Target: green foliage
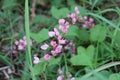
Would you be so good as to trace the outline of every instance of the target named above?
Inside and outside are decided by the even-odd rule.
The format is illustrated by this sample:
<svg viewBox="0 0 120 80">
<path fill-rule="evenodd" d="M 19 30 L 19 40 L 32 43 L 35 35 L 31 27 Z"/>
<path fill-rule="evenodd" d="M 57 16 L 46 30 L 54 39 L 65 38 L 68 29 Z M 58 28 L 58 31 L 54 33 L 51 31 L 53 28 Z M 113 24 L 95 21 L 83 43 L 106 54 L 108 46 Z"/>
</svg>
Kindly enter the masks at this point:
<svg viewBox="0 0 120 80">
<path fill-rule="evenodd" d="M 43 28 L 42 30 L 37 33 L 31 33 L 31 38 L 32 38 L 38 43 L 40 43 L 48 39 L 49 39 L 48 30 L 49 29 L 45 29 Z"/>
<path fill-rule="evenodd" d="M 105 39 L 106 35 L 106 28 L 105 27 L 100 25 L 96 25 L 95 27 L 91 29 L 90 34 L 90 40 L 92 41 L 96 41 L 101 42 Z"/>
<path fill-rule="evenodd" d="M 33 67 L 33 69 L 34 75 L 38 75 L 42 74 L 45 70 L 46 68 L 46 64 L 47 66 L 46 62 L 41 62 L 37 64 Z"/>
<path fill-rule="evenodd" d="M 57 8 L 53 6 L 51 9 L 51 13 L 53 17 L 57 19 L 64 18 L 71 12 L 67 9 L 69 8 L 65 8 L 57 9 Z"/>
<path fill-rule="evenodd" d="M 8 64 L 6 65 L 12 66 L 12 64 L 9 59 L 10 58 L 8 58 L 4 56 L 0 55 L 0 62 L 1 60 L 4 64 Z M 0 53 L 1 53 L 1 52 L 0 51 Z"/>
<path fill-rule="evenodd" d="M 34 24 L 41 24 L 47 26 L 49 26 L 55 23 L 56 23 L 56 19 L 55 21 L 52 17 L 48 17 L 41 15 L 36 15 L 34 18 Z"/>
<path fill-rule="evenodd" d="M 8 9 L 9 7 L 9 9 L 14 7 L 16 5 L 15 0 L 4 0 L 3 3 L 2 8 L 4 8 Z"/>
<path fill-rule="evenodd" d="M 80 32 L 79 36 L 79 40 L 84 41 L 88 41 L 89 40 L 89 36 L 90 36 L 88 31 L 85 29 L 81 29 Z"/>
<path fill-rule="evenodd" d="M 52 57 L 49 62 L 49 66 L 56 64 L 58 64 L 60 62 L 61 58 L 56 58 Z"/>
<path fill-rule="evenodd" d="M 119 80 L 120 78 L 120 74 L 118 73 L 113 73 L 115 74 L 111 74 L 109 77 L 109 80 Z"/>
<path fill-rule="evenodd" d="M 65 35 L 66 36 L 78 37 L 79 39 L 79 35 L 80 31 L 78 27 L 73 25 L 71 26 L 70 27 L 68 31 Z"/>
<path fill-rule="evenodd" d="M 94 53 L 95 50 L 93 45 L 91 45 L 86 49 L 82 47 L 81 46 L 77 48 L 77 53 L 79 53 L 71 58 L 71 63 L 74 65 L 78 65 L 87 66 L 91 66 L 92 64 L 92 62 L 94 58 L 93 59 Z"/>
</svg>

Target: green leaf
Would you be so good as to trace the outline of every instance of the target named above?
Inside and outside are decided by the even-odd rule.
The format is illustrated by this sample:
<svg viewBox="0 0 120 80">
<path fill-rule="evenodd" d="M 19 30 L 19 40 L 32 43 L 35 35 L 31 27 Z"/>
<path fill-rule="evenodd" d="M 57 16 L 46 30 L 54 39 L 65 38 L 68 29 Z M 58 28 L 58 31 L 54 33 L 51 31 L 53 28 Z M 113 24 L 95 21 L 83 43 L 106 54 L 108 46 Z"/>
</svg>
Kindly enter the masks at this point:
<svg viewBox="0 0 120 80">
<path fill-rule="evenodd" d="M 2 62 L 11 66 L 12 66 L 11 62 L 10 62 L 9 58 L 8 58 L 4 56 L 0 55 L 0 61 L 2 61 Z"/>
<path fill-rule="evenodd" d="M 48 39 L 49 39 L 48 30 L 49 29 L 43 29 L 39 32 L 37 33 L 31 33 L 31 37 L 38 43 L 40 43 Z"/>
<path fill-rule="evenodd" d="M 2 8 L 8 8 L 6 9 L 11 8 L 12 8 L 16 5 L 15 0 L 4 0 L 3 3 Z"/>
<path fill-rule="evenodd" d="M 71 60 L 72 65 L 82 65 L 83 66 L 90 65 L 90 60 L 87 58 L 89 57 L 84 54 L 80 54 L 82 55 L 77 55 L 73 56 L 70 60 Z"/>
<path fill-rule="evenodd" d="M 120 74 L 116 73 L 113 73 L 115 74 L 111 74 L 109 77 L 109 80 L 120 80 Z"/>
<path fill-rule="evenodd" d="M 80 30 L 79 39 L 82 41 L 88 41 L 89 39 L 89 35 L 88 31 L 84 30 L 86 29 L 82 29 Z"/>
<path fill-rule="evenodd" d="M 33 67 L 33 70 L 35 75 L 39 75 L 44 72 L 47 64 L 45 62 L 41 62 L 37 64 Z"/>
<path fill-rule="evenodd" d="M 54 21 L 56 20 L 51 17 L 49 17 L 42 15 L 36 15 L 34 18 L 34 24 L 41 24 L 47 26 L 53 25 L 52 24 L 57 22 L 58 21 Z"/>
<path fill-rule="evenodd" d="M 68 36 L 79 37 L 79 28 L 76 26 L 72 25 L 72 27 L 71 25 L 68 31 L 65 36 Z"/>
<path fill-rule="evenodd" d="M 56 64 L 58 64 L 59 63 L 61 58 L 56 58 L 52 57 L 49 62 L 49 66 Z"/>
<path fill-rule="evenodd" d="M 74 65 L 78 65 L 87 66 L 91 66 L 93 64 L 91 64 L 93 59 L 94 49 L 95 51 L 94 46 L 91 45 L 86 49 L 82 47 L 81 46 L 77 48 L 77 52 L 78 54 L 77 55 L 72 57 L 71 59 L 71 63 Z"/>
<path fill-rule="evenodd" d="M 90 40 L 92 41 L 96 41 L 101 42 L 105 39 L 106 35 L 106 28 L 105 27 L 100 25 L 96 25 L 95 27 L 91 29 L 90 34 Z"/>
<path fill-rule="evenodd" d="M 69 8 L 65 8 L 57 9 L 57 8 L 53 6 L 51 9 L 52 16 L 57 19 L 63 18 L 67 17 L 67 15 L 71 12 L 67 9 Z"/>
</svg>

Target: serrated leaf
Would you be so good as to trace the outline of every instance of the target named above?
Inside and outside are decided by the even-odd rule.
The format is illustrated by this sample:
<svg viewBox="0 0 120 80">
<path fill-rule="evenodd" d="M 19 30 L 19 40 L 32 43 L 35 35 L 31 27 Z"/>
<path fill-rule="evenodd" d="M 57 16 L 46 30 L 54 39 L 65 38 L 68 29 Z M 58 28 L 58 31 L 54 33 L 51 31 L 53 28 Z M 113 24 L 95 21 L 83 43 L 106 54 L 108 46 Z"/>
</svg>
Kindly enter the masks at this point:
<svg viewBox="0 0 120 80">
<path fill-rule="evenodd" d="M 49 29 L 45 29 L 43 28 L 40 32 L 36 33 L 30 33 L 31 35 L 32 40 L 33 39 L 38 43 L 40 43 L 48 39 L 49 39 L 48 30 Z"/>
<path fill-rule="evenodd" d="M 120 80 L 120 74 L 118 73 L 113 73 L 115 74 L 111 74 L 109 77 L 109 80 Z"/>
<path fill-rule="evenodd" d="M 90 40 L 92 41 L 96 41 L 101 42 L 105 39 L 106 35 L 106 28 L 100 25 L 96 25 L 95 27 L 91 29 L 90 34 Z"/>
</svg>

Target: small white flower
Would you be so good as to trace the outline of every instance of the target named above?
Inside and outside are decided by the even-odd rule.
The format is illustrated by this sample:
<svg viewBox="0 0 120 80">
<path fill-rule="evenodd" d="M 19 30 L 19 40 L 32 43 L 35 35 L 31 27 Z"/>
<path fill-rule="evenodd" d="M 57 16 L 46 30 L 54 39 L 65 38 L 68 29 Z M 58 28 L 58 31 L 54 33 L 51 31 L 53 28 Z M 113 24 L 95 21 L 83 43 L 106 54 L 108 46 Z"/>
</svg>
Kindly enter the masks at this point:
<svg viewBox="0 0 120 80">
<path fill-rule="evenodd" d="M 48 45 L 45 43 L 45 44 L 40 47 L 42 48 L 40 49 L 45 50 L 50 46 Z"/>
<path fill-rule="evenodd" d="M 36 56 L 35 55 L 33 63 L 36 64 L 38 64 L 40 61 L 38 57 Z"/>
</svg>

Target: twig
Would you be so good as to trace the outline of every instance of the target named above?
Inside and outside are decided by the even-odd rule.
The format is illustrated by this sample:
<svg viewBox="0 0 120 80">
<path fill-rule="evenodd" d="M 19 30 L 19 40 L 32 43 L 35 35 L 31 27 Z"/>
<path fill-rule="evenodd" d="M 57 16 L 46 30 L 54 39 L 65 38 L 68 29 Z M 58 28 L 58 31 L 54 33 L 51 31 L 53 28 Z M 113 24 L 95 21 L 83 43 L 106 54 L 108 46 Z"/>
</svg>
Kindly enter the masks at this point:
<svg viewBox="0 0 120 80">
<path fill-rule="evenodd" d="M 1 66 L 0 71 L 10 68 L 10 66 L 4 66 L 6 67 L 2 67 Z"/>
<path fill-rule="evenodd" d="M 3 72 L 5 75 L 6 79 L 9 79 L 10 77 L 6 71 L 4 69 Z"/>
</svg>

